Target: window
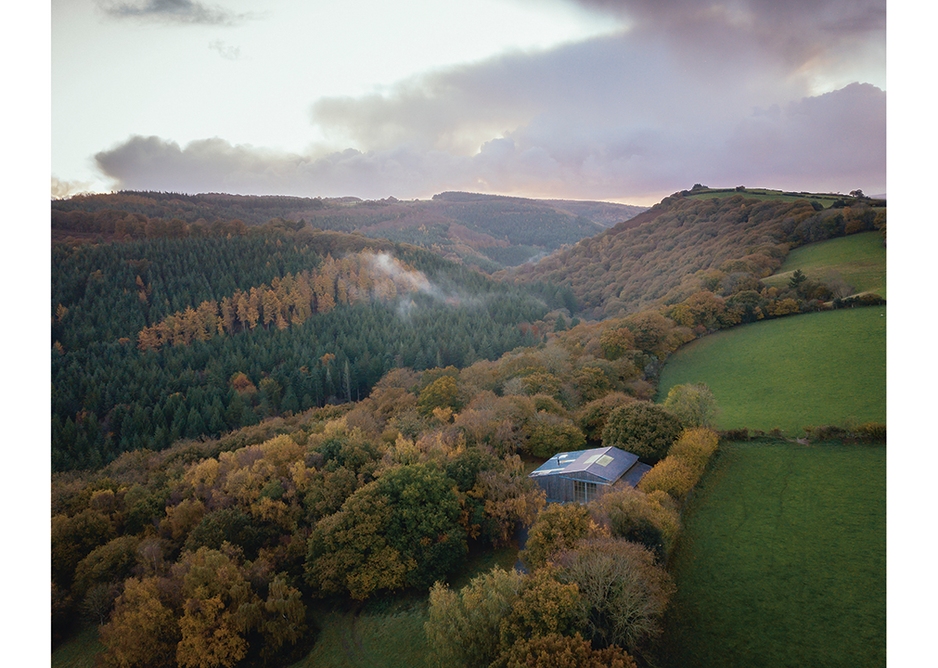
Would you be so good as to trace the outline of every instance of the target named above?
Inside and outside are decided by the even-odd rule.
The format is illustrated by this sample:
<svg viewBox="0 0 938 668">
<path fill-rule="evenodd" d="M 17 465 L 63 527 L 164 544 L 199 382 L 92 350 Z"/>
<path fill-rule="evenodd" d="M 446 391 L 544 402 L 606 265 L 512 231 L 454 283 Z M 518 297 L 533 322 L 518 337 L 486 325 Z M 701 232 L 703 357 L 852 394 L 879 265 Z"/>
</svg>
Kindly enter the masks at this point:
<svg viewBox="0 0 938 668">
<path fill-rule="evenodd" d="M 573 480 L 574 492 L 574 500 L 575 502 L 584 504 L 596 498 L 597 487 L 596 483 Z"/>
</svg>

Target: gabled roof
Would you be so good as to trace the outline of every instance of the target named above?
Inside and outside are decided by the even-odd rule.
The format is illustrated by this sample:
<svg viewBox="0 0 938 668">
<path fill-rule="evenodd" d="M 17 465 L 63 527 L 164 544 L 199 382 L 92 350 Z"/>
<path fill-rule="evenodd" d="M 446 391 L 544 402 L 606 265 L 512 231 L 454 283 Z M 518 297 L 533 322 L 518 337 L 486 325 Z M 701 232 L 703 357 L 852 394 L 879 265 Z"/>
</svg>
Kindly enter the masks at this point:
<svg viewBox="0 0 938 668">
<path fill-rule="evenodd" d="M 587 472 L 611 483 L 616 481 L 638 461 L 638 456 L 611 446 L 607 447 L 572 452 L 558 453 L 529 475 L 535 477 L 554 475 L 563 475 L 581 472 Z"/>
</svg>

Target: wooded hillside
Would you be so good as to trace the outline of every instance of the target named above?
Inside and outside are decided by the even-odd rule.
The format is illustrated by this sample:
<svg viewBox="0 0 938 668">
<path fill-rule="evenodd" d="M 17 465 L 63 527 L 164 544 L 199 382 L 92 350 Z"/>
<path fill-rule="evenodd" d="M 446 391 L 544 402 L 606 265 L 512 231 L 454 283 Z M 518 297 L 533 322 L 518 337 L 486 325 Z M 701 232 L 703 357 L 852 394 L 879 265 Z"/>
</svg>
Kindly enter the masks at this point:
<svg viewBox="0 0 938 668">
<path fill-rule="evenodd" d="M 181 437 L 197 438 L 254 423 L 263 417 L 363 397 L 383 374 L 399 365 L 417 369 L 454 364 L 461 367 L 482 359 L 491 359 L 534 338 L 532 332 L 517 325 L 538 320 L 550 310 L 543 300 L 418 248 L 352 235 L 292 231 L 266 226 L 235 236 L 133 239 L 122 242 L 59 244 L 53 246 L 52 317 L 52 455 L 54 469 L 102 465 L 120 453 L 137 448 L 163 448 Z"/>
<path fill-rule="evenodd" d="M 828 208 L 808 198 L 750 196 L 744 192 L 707 196 L 686 191 L 671 196 L 632 219 L 535 263 L 504 272 L 504 278 L 519 284 L 543 282 L 569 287 L 586 316 L 598 318 L 623 315 L 655 305 L 679 302 L 706 284 L 710 290 L 726 298 L 738 291 L 739 283 L 767 277 L 778 267 L 790 249 L 808 243 L 868 230 L 885 229 L 885 202 L 848 198 L 850 205 Z"/>
<path fill-rule="evenodd" d="M 516 265 L 587 237 L 643 211 L 644 207 L 595 202 L 553 201 L 459 193 L 441 193 L 428 200 L 362 200 L 355 198 L 306 198 L 275 196 L 253 197 L 218 194 L 185 195 L 173 193 L 125 192 L 82 196 L 52 202 L 54 237 L 101 235 L 105 237 L 204 236 L 226 230 L 272 224 L 298 230 L 306 224 L 317 229 L 344 232 L 359 232 L 367 236 L 417 245 L 485 271 Z"/>
</svg>

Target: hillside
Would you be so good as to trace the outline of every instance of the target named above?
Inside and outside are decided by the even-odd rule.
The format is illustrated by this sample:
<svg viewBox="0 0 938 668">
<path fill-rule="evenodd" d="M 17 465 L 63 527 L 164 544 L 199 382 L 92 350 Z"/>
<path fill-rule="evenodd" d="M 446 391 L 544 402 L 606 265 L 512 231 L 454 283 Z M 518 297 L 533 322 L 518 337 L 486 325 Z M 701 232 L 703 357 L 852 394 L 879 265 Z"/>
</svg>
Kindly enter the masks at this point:
<svg viewBox="0 0 938 668">
<path fill-rule="evenodd" d="M 185 195 L 172 193 L 124 192 L 111 194 L 80 196 L 52 202 L 53 238 L 147 236 L 151 218 L 174 227 L 178 234 L 202 236 L 235 220 L 250 228 L 273 222 L 290 227 L 307 225 L 316 229 L 352 233 L 416 245 L 488 272 L 525 262 L 597 233 L 644 210 L 640 207 L 600 202 L 554 201 L 460 193 L 441 193 L 428 200 L 401 201 L 394 198 L 379 200 L 303 198 L 279 196 L 241 196 L 218 194 Z"/>
<path fill-rule="evenodd" d="M 768 431 L 778 428 L 786 437 L 804 437 L 806 428 L 828 424 L 851 425 L 886 422 L 886 306 L 874 308 L 841 309 L 749 324 L 716 333 L 691 342 L 673 354 L 662 369 L 658 394 L 659 402 L 665 398 L 672 387 L 687 383 L 704 383 L 710 388 L 720 409 L 714 423 L 722 430 L 746 429 Z"/>
<path fill-rule="evenodd" d="M 79 660 L 106 666 L 229 666 L 395 664 L 385 655 L 406 644 L 412 659 L 475 666 L 569 648 L 587 665 L 660 665 L 657 635 L 673 586 L 666 565 L 682 531 L 682 508 L 720 446 L 718 433 L 651 403 L 658 389 L 667 390 L 684 352 L 758 332 L 758 339 L 707 356 L 749 404 L 711 380 L 728 417 L 740 404 L 750 409 L 745 426 L 778 425 L 793 392 L 817 383 L 811 420 L 846 421 L 845 438 L 882 441 L 885 424 L 853 429 L 854 419 L 876 419 L 883 384 L 879 376 L 841 356 L 849 347 L 823 348 L 848 320 L 869 336 L 864 353 L 878 373 L 885 318 L 867 321 L 882 310 L 840 308 L 883 299 L 833 300 L 831 287 L 814 280 L 763 283 L 798 248 L 828 238 L 861 239 L 885 227 L 885 209 L 858 201 L 847 207 L 736 193 L 702 200 L 679 194 L 534 266 L 491 276 L 416 245 L 321 229 L 280 216 L 251 226 L 239 219 L 193 221 L 112 210 L 52 214 L 59 235 L 52 248 L 52 632 L 55 645 L 76 637 L 79 648 L 53 656 L 53 666 Z M 526 474 L 554 453 L 614 442 L 630 427 L 643 430 L 650 470 L 637 489 L 581 505 L 548 505 Z M 528 214 L 548 225 L 557 208 L 462 193 L 446 193 L 436 199 L 480 235 L 498 216 L 519 242 Z M 830 388 L 802 372 L 815 348 L 847 376 L 821 371 L 854 394 L 827 401 Z M 592 589 L 590 564 L 609 563 L 611 553 L 618 571 Z M 644 583 L 633 599 L 607 597 L 622 582 Z M 342 201 L 327 205 L 355 212 L 399 206 Z M 782 386 L 753 406 L 767 373 Z M 528 572 L 482 566 L 515 563 L 520 556 Z M 516 540 L 518 527 L 529 527 L 524 551 Z M 617 294 L 589 291 L 609 280 Z M 479 653 L 464 656 L 466 632 Z M 693 367 L 685 382 L 700 382 L 702 370 Z M 96 626 L 98 643 L 81 630 Z"/>
<path fill-rule="evenodd" d="M 840 298 L 869 292 L 886 298 L 886 251 L 882 235 L 876 232 L 865 232 L 845 237 L 806 245 L 793 250 L 787 257 L 776 273 L 764 279 L 766 286 L 782 287 L 790 281 L 796 271 L 800 270 L 808 280 L 837 286 Z"/>
<path fill-rule="evenodd" d="M 265 226 L 238 235 L 143 239 L 104 243 L 54 244 L 52 255 L 52 460 L 55 470 L 104 464 L 123 452 L 137 448 L 161 449 L 182 437 L 199 438 L 252 424 L 265 417 L 363 397 L 384 374 L 396 367 L 466 366 L 480 359 L 490 359 L 536 338 L 519 324 L 537 321 L 550 310 L 541 297 L 501 283 L 421 248 L 339 233 L 284 230 Z"/>
<path fill-rule="evenodd" d="M 884 202 L 850 198 L 850 205 L 825 207 L 810 197 L 796 197 L 786 194 L 736 192 L 705 195 L 684 191 L 671 196 L 637 216 L 533 264 L 506 271 L 503 277 L 518 284 L 545 282 L 569 287 L 586 315 L 597 318 L 619 316 L 653 306 L 678 302 L 699 288 L 702 282 L 726 297 L 733 292 L 732 286 L 743 273 L 757 280 L 773 274 L 793 247 L 861 231 L 879 229 L 885 225 Z"/>
</svg>

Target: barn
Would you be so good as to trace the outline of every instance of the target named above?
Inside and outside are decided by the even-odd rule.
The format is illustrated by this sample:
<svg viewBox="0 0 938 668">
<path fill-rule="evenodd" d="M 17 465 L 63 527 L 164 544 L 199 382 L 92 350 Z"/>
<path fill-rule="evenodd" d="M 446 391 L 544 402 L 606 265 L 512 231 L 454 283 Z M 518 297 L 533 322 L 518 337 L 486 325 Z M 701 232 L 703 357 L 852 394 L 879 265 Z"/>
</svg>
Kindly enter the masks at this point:
<svg viewBox="0 0 938 668">
<path fill-rule="evenodd" d="M 558 453 L 529 475 L 539 487 L 545 491 L 548 502 L 563 503 L 569 502 L 586 503 L 613 489 L 625 486 L 634 487 L 651 467 L 638 461 L 638 456 L 614 447 L 605 447 L 579 451 Z"/>
</svg>

